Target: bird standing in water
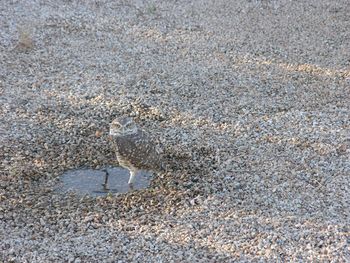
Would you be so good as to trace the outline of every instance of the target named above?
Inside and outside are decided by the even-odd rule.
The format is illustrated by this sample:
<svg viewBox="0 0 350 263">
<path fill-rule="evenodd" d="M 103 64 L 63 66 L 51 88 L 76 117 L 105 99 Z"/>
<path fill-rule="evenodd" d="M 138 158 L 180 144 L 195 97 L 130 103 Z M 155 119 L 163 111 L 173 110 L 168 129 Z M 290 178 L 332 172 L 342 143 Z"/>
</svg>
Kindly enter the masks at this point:
<svg viewBox="0 0 350 263">
<path fill-rule="evenodd" d="M 120 166 L 129 170 L 130 176 L 128 183 L 130 188 L 133 189 L 133 184 L 138 171 L 141 170 L 152 171 L 152 172 L 160 170 L 162 167 L 160 160 L 160 155 L 157 151 L 153 142 L 142 129 L 138 128 L 132 118 L 128 117 L 121 117 L 113 120 L 110 125 L 110 130 L 109 134 L 113 138 L 116 145 L 116 155 Z M 107 188 L 108 172 L 106 175 L 104 187 Z"/>
</svg>

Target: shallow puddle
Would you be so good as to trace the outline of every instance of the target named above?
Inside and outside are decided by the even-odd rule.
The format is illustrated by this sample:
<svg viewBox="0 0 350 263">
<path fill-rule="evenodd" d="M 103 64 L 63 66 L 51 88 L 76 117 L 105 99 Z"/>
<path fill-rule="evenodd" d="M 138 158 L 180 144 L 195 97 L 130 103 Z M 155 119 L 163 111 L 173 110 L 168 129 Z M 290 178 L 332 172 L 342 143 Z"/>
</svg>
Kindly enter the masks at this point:
<svg viewBox="0 0 350 263">
<path fill-rule="evenodd" d="M 68 192 L 72 191 L 78 194 L 87 194 L 93 196 L 101 196 L 106 195 L 109 193 L 125 193 L 132 190 L 128 186 L 129 175 L 129 171 L 123 168 L 117 167 L 106 168 L 109 174 L 107 188 L 106 190 L 103 185 L 105 181 L 105 177 L 106 173 L 102 170 L 84 169 L 78 169 L 66 171 L 60 178 L 60 186 L 57 191 L 64 192 Z M 136 176 L 133 189 L 135 190 L 140 189 L 146 188 L 150 185 L 151 173 L 140 171 Z"/>
</svg>

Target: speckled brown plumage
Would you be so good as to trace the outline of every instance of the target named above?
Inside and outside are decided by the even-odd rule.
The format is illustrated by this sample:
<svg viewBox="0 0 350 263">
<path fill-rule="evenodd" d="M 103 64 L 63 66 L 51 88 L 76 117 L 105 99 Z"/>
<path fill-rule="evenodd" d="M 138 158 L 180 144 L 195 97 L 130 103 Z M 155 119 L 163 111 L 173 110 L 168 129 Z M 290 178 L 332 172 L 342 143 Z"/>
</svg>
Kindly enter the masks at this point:
<svg viewBox="0 0 350 263">
<path fill-rule="evenodd" d="M 159 171 L 162 166 L 160 161 L 159 154 L 156 150 L 155 145 L 143 130 L 139 129 L 131 118 L 125 117 L 117 118 L 110 124 L 110 134 L 114 139 L 116 147 L 116 155 L 120 166 L 124 167 L 130 171 L 129 185 L 132 185 L 138 170 Z"/>
<path fill-rule="evenodd" d="M 159 170 L 161 166 L 160 164 L 159 155 L 156 150 L 152 141 L 148 137 L 141 129 L 136 132 L 138 133 L 121 136 L 115 136 L 116 152 L 119 164 L 124 167 L 129 169 L 129 167 L 139 170 L 149 170 L 153 171 L 155 170 Z"/>
</svg>

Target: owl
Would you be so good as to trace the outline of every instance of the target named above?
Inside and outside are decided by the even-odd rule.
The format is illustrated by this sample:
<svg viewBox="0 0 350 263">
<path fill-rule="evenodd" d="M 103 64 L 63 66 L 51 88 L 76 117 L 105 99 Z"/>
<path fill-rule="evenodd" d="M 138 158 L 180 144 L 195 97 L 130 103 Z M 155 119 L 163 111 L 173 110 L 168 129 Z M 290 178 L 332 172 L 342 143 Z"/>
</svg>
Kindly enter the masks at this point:
<svg viewBox="0 0 350 263">
<path fill-rule="evenodd" d="M 130 188 L 132 189 L 138 170 L 154 171 L 158 171 L 162 169 L 162 165 L 160 159 L 160 154 L 156 151 L 155 145 L 145 132 L 136 125 L 132 118 L 128 117 L 121 117 L 113 120 L 110 125 L 110 129 L 109 133 L 113 140 L 116 146 L 116 156 L 120 166 L 129 170 L 130 176 L 128 183 Z M 107 178 L 104 184 L 107 185 Z"/>
</svg>

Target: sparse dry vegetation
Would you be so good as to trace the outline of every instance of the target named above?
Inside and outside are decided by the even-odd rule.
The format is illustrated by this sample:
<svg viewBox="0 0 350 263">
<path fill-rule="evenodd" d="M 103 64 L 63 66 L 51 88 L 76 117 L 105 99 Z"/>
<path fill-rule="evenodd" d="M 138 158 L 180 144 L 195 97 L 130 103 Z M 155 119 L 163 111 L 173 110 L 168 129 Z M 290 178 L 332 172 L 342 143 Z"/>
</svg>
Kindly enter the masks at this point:
<svg viewBox="0 0 350 263">
<path fill-rule="evenodd" d="M 16 46 L 17 49 L 24 50 L 28 50 L 33 48 L 34 47 L 33 34 L 33 27 L 32 29 L 31 25 L 20 25 L 22 26 L 18 26 L 18 42 Z"/>
</svg>

